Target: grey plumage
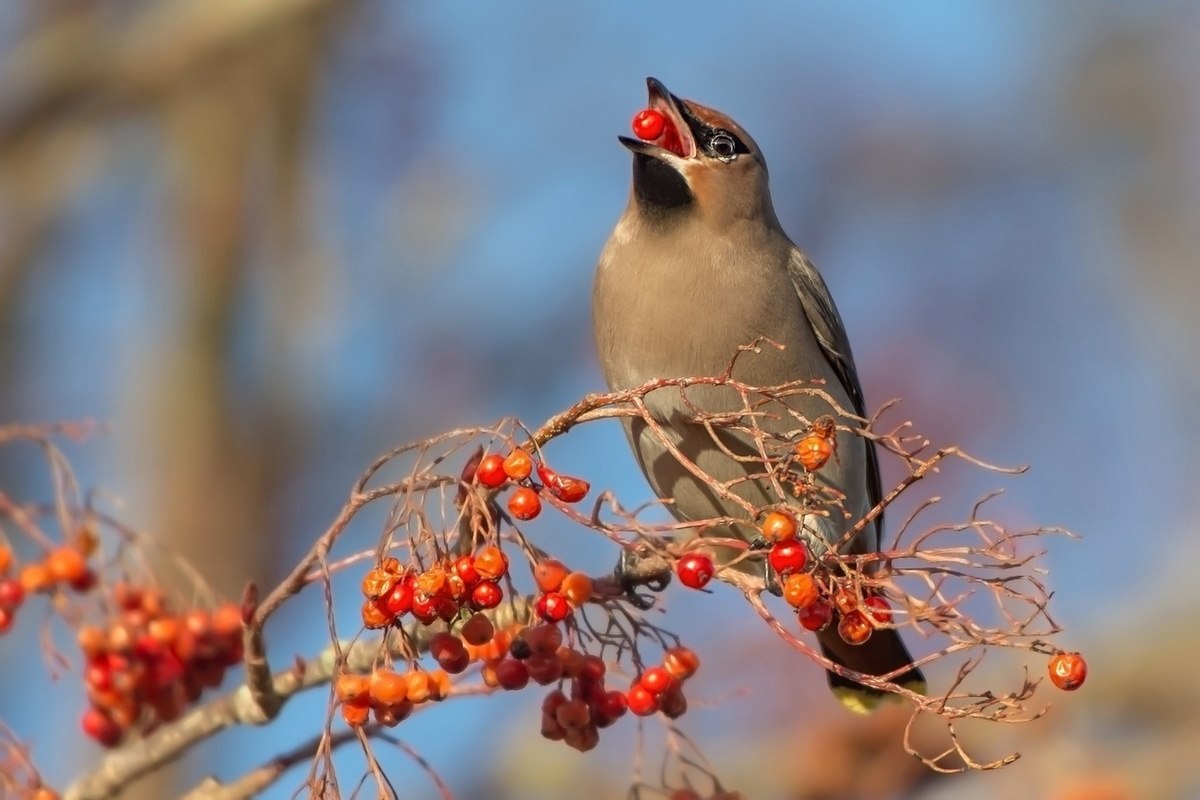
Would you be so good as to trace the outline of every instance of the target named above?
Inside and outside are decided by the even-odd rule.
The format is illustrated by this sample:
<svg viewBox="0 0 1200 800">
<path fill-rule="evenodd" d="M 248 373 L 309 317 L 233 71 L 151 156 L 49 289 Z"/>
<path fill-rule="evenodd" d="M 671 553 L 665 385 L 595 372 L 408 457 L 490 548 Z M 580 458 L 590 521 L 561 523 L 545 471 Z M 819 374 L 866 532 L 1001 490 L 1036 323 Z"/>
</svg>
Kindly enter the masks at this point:
<svg viewBox="0 0 1200 800">
<path fill-rule="evenodd" d="M 751 137 L 720 112 L 672 96 L 654 78 L 649 80 L 651 106 L 666 115 L 681 141 L 667 143 L 672 149 L 630 139 L 621 140 L 634 154 L 634 183 L 629 203 L 599 259 L 593 298 L 596 345 L 604 375 L 612 389 L 630 388 L 656 378 L 718 375 L 725 371 L 738 348 L 763 337 L 783 345 L 783 350 L 767 345 L 739 356 L 732 376 L 751 385 L 770 386 L 796 380 L 819 379 L 836 403 L 862 416 L 867 411 L 844 326 L 821 276 L 783 231 L 770 202 L 765 161 Z M 684 469 L 641 419 L 625 422 L 634 452 L 656 494 L 673 499 L 672 512 L 684 520 L 747 515 L 738 504 L 723 498 Z M 691 414 L 677 389 L 662 389 L 647 396 L 647 407 L 682 453 L 719 481 L 732 481 L 755 469 L 721 451 L 706 428 L 689 422 Z M 877 504 L 881 496 L 878 466 L 873 444 L 843 430 L 838 435 L 838 458 L 821 470 L 820 478 L 845 494 L 846 509 L 855 521 Z M 845 646 L 835 632 L 821 635 L 822 645 L 831 658 L 859 671 L 881 675 L 912 662 L 895 630 L 880 630 L 862 647 Z M 741 403 L 728 388 L 692 387 L 686 400 L 707 413 L 735 410 Z M 803 520 L 805 527 L 828 542 L 837 542 L 847 527 L 846 519 L 810 515 Z M 756 507 L 780 501 L 763 480 L 738 482 L 734 491 Z M 797 396 L 788 404 L 809 420 L 837 412 L 819 397 Z M 722 431 L 722 444 L 735 454 L 752 456 L 758 452 L 748 436 Z M 796 419 L 781 415 L 761 422 L 773 435 L 797 430 Z M 877 528 L 872 524 L 850 547 L 858 553 L 878 548 Z M 834 686 L 866 703 L 872 693 L 833 675 Z M 757 531 L 740 525 L 735 534 L 749 541 Z M 915 685 L 922 676 L 913 670 L 899 680 Z"/>
</svg>

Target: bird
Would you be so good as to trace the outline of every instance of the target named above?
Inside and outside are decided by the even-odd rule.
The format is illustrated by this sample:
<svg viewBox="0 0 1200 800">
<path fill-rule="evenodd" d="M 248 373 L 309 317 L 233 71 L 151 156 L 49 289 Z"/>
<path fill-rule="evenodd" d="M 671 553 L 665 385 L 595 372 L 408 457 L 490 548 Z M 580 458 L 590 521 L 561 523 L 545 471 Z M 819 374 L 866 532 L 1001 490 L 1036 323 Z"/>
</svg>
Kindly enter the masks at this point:
<svg viewBox="0 0 1200 800">
<path fill-rule="evenodd" d="M 659 80 L 648 77 L 649 107 L 666 123 L 653 139 L 617 138 L 632 154 L 632 185 L 627 206 L 603 248 L 597 264 L 592 298 L 595 345 L 604 377 L 611 391 L 629 390 L 656 379 L 724 375 L 732 363 L 731 377 L 751 386 L 768 387 L 795 381 L 814 381 L 841 407 L 865 419 L 866 405 L 845 327 L 821 274 L 784 231 L 772 204 L 764 155 L 749 134 L 726 114 L 671 94 Z M 645 415 L 622 418 L 636 460 L 652 488 L 678 520 L 693 521 L 721 517 L 746 518 L 745 508 L 704 482 L 682 465 L 662 438 L 717 481 L 735 481 L 733 492 L 757 508 L 781 501 L 754 461 L 759 451 L 747 434 L 700 425 L 695 412 L 717 414 L 742 408 L 729 387 L 706 385 L 688 387 L 685 399 L 678 388 L 660 388 L 645 394 Z M 838 428 L 835 456 L 822 471 L 822 480 L 844 496 L 845 515 L 800 514 L 804 533 L 813 541 L 840 543 L 850 525 L 881 503 L 881 481 L 874 441 Z M 925 680 L 895 628 L 878 628 L 863 645 L 847 645 L 832 625 L 818 634 L 821 650 L 832 661 L 869 676 L 889 675 L 901 686 L 923 693 Z M 827 677 L 835 695 L 849 710 L 864 713 L 873 709 L 886 694 L 829 671 Z M 785 402 L 810 421 L 837 410 L 817 393 L 798 393 Z M 882 514 L 841 551 L 866 554 L 878 549 Z M 755 540 L 759 532 L 753 525 L 737 523 L 698 534 Z M 796 419 L 778 414 L 761 416 L 759 424 L 772 435 L 796 428 Z M 755 568 L 744 558 L 741 569 Z"/>
</svg>

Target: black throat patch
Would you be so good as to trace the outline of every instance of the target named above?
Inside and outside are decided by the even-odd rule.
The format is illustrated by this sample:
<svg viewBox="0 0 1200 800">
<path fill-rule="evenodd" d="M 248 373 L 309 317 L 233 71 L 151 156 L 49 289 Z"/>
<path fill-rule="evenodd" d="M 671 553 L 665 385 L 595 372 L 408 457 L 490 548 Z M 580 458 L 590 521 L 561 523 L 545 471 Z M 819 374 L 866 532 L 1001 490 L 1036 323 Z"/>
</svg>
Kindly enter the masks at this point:
<svg viewBox="0 0 1200 800">
<path fill-rule="evenodd" d="M 643 209 L 650 212 L 676 210 L 694 203 L 694 197 L 683 176 L 661 159 L 635 152 L 633 162 L 633 183 L 635 195 Z"/>
</svg>

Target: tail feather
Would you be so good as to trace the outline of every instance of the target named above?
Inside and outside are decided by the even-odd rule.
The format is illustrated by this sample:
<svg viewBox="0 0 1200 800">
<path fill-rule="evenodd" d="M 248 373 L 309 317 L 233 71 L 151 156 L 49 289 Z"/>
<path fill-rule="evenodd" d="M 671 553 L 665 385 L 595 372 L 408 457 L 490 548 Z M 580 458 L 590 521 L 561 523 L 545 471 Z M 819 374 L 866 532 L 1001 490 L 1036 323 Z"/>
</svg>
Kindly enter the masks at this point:
<svg viewBox="0 0 1200 800">
<path fill-rule="evenodd" d="M 925 678 L 919 668 L 912 666 L 912 657 L 895 629 L 878 629 L 862 645 L 848 645 L 832 627 L 818 635 L 822 651 L 827 658 L 847 668 L 867 675 L 880 676 L 903 670 L 890 681 L 918 693 L 924 693 L 926 688 Z M 832 672 L 827 672 L 831 690 L 844 706 L 857 713 L 867 713 L 875 709 L 888 693 L 866 686 Z"/>
</svg>

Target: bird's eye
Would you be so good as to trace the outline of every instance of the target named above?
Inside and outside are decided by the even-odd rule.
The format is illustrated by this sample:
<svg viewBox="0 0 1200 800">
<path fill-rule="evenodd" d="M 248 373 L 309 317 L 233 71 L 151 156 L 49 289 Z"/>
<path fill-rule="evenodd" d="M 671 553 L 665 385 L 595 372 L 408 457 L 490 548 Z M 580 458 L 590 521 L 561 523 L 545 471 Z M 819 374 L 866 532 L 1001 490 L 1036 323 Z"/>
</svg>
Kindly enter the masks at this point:
<svg viewBox="0 0 1200 800">
<path fill-rule="evenodd" d="M 733 136 L 726 132 L 722 131 L 715 134 L 710 141 L 709 147 L 714 156 L 725 162 L 734 160 L 737 155 L 737 144 Z"/>
</svg>

